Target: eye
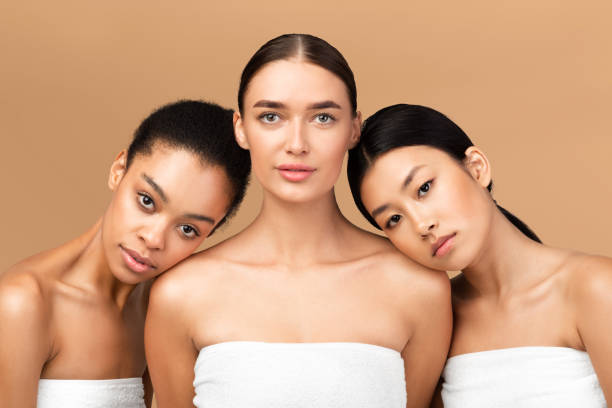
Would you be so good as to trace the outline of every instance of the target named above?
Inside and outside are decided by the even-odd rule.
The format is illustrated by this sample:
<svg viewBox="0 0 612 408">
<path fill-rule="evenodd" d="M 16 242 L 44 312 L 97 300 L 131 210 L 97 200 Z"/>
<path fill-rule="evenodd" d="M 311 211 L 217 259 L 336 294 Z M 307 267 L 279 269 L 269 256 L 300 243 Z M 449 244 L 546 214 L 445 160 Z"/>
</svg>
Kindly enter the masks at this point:
<svg viewBox="0 0 612 408">
<path fill-rule="evenodd" d="M 138 193 L 138 201 L 141 207 L 142 207 L 147 210 L 154 210 L 155 206 L 155 204 L 152 198 L 148 195 L 144 193 Z"/>
<path fill-rule="evenodd" d="M 262 122 L 270 124 L 278 122 L 280 119 L 279 115 L 277 113 L 269 112 L 265 112 L 259 116 L 259 118 Z"/>
<path fill-rule="evenodd" d="M 315 121 L 319 124 L 328 124 L 334 121 L 335 119 L 333 116 L 327 113 L 320 113 L 315 116 Z"/>
<path fill-rule="evenodd" d="M 429 180 L 431 181 L 428 181 L 419 187 L 418 193 L 417 193 L 419 197 L 422 197 L 427 194 L 430 190 L 433 180 Z"/>
<path fill-rule="evenodd" d="M 200 236 L 200 234 L 197 230 L 197 229 L 190 225 L 181 225 L 179 228 L 184 237 L 188 238 L 189 239 L 193 239 L 199 236 Z"/>
<path fill-rule="evenodd" d="M 399 221 L 401 220 L 401 216 L 397 214 L 395 214 L 390 217 L 389 218 L 385 225 L 386 230 L 387 229 L 390 229 L 396 226 Z"/>
</svg>

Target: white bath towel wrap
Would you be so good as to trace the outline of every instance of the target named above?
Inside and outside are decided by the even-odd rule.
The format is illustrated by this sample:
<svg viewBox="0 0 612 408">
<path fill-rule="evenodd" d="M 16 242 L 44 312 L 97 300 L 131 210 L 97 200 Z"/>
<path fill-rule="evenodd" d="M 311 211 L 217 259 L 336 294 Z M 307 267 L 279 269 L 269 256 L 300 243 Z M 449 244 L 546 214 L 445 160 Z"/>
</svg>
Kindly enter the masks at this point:
<svg viewBox="0 0 612 408">
<path fill-rule="evenodd" d="M 128 378 L 101 380 L 73 380 L 39 379 L 37 408 L 145 408 L 144 399 L 144 390 L 142 379 L 138 378 Z"/>
<path fill-rule="evenodd" d="M 342 407 L 351 408 L 361 407 L 374 408 L 406 408 L 406 396 L 403 360 L 399 352 L 384 347 L 360 343 L 276 343 L 254 342 L 226 342 L 203 348 L 200 352 L 195 365 L 195 376 L 194 385 L 196 393 L 194 404 L 200 408 L 338 408 Z"/>
<path fill-rule="evenodd" d="M 550 407 L 563 408 L 602 408 L 607 406 L 602 390 L 588 354 L 582 351 L 563 347 L 517 347 L 464 354 L 449 358 L 443 372 L 443 380 L 442 397 L 445 408 L 544 408 Z"/>
</svg>

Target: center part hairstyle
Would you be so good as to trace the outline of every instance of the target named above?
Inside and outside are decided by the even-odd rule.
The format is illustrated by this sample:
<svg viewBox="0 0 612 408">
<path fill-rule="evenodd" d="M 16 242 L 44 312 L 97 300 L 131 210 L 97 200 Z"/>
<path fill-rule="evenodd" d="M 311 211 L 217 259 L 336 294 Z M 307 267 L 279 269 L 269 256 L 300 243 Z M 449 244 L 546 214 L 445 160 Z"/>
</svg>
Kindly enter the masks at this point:
<svg viewBox="0 0 612 408">
<path fill-rule="evenodd" d="M 216 166 L 222 168 L 227 176 L 231 189 L 231 196 L 230 205 L 224 218 L 216 225 L 211 234 L 234 214 L 244 197 L 248 183 L 251 166 L 251 162 L 249 152 L 241 148 L 235 140 L 233 126 L 233 111 L 212 103 L 193 100 L 182 100 L 161 107 L 149 115 L 136 130 L 132 141 L 127 152 L 126 166 L 128 169 L 135 158 L 140 155 L 149 155 L 157 144 L 174 149 L 180 149 L 193 153 L 205 165 Z"/>
<path fill-rule="evenodd" d="M 238 105 L 240 113 L 244 114 L 244 96 L 253 77 L 262 67 L 271 62 L 282 60 L 297 59 L 317 65 L 331 72 L 341 79 L 346 86 L 353 114 L 356 115 L 357 105 L 357 97 L 356 86 L 353 73 L 344 57 L 337 49 L 322 39 L 308 34 L 284 34 L 265 43 L 251 58 L 246 65 L 242 73 L 238 93 Z"/>
<path fill-rule="evenodd" d="M 381 109 L 366 120 L 363 125 L 360 142 L 349 151 L 348 168 L 348 179 L 352 195 L 356 205 L 365 218 L 377 229 L 381 229 L 365 208 L 361 199 L 361 185 L 366 172 L 381 155 L 396 148 L 408 146 L 428 146 L 441 150 L 456 160 L 461 167 L 465 158 L 465 152 L 473 143 L 460 127 L 440 112 L 424 106 L 404 104 L 398 104 Z M 534 232 L 525 224 L 515 216 L 496 203 L 497 207 L 511 223 L 528 237 L 537 242 L 541 242 Z M 492 181 L 487 187 L 490 193 L 493 185 Z"/>
</svg>

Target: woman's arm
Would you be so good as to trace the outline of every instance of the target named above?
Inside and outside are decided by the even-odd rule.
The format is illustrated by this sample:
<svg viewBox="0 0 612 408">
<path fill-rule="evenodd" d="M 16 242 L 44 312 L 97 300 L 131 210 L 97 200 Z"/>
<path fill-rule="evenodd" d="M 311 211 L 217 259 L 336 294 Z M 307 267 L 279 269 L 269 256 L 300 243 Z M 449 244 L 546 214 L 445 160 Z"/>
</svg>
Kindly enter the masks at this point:
<svg viewBox="0 0 612 408">
<path fill-rule="evenodd" d="M 407 407 L 429 407 L 447 357 L 452 333 L 452 318 L 450 284 L 446 274 L 437 272 L 438 276 L 431 274 L 432 278 L 427 283 L 420 285 L 417 292 L 419 298 L 413 299 L 412 308 L 417 311 L 413 316 L 417 315 L 412 336 L 401 353 L 404 360 L 407 398 Z"/>
<path fill-rule="evenodd" d="M 194 374 L 194 367 L 198 351 L 195 347 L 189 334 L 189 325 L 184 305 L 184 288 L 173 276 L 165 275 L 157 279 L 151 290 L 145 328 L 145 344 L 148 368 L 155 392 L 156 403 L 158 408 L 172 408 L 193 407 L 193 399 L 195 395 L 193 386 Z"/>
<path fill-rule="evenodd" d="M 572 276 L 571 288 L 575 290 L 573 291 L 577 314 L 577 325 L 578 331 L 592 362 L 608 404 L 612 403 L 612 272 L 612 259 L 600 257 L 589 257 Z"/>
<path fill-rule="evenodd" d="M 41 291 L 35 279 L 25 276 L 0 284 L 0 400 L 3 408 L 36 408 L 38 384 L 42 368 L 49 355 L 48 329 L 48 317 Z"/>
</svg>

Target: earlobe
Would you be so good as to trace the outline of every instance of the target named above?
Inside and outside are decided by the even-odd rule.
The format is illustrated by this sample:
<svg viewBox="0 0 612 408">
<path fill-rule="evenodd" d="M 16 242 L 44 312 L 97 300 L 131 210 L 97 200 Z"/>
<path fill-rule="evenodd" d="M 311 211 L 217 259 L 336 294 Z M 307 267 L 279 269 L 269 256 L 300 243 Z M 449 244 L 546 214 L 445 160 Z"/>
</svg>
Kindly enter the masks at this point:
<svg viewBox="0 0 612 408">
<path fill-rule="evenodd" d="M 491 183 L 491 170 L 489 162 L 485 154 L 478 148 L 474 146 L 470 146 L 465 152 L 464 164 L 467 170 L 478 183 L 485 188 Z"/>
<path fill-rule="evenodd" d="M 349 141 L 349 145 L 348 148 L 349 150 L 356 146 L 360 139 L 361 134 L 362 120 L 362 116 L 360 111 L 357 111 L 355 117 L 353 119 L 352 134 Z"/>
<path fill-rule="evenodd" d="M 243 122 L 239 112 L 234 112 L 233 117 L 233 122 L 235 137 L 236 141 L 240 147 L 246 150 L 249 150 L 248 142 L 244 131 Z"/>
<path fill-rule="evenodd" d="M 112 164 L 109 172 L 108 185 L 110 190 L 114 191 L 120 183 L 126 172 L 127 168 L 127 153 L 125 149 L 118 154 Z"/>
</svg>

